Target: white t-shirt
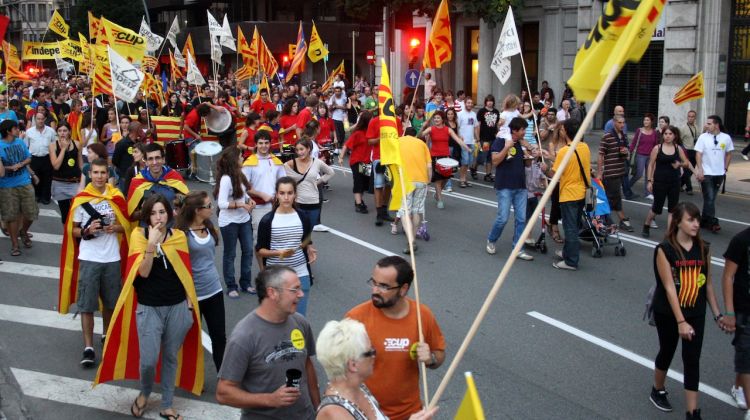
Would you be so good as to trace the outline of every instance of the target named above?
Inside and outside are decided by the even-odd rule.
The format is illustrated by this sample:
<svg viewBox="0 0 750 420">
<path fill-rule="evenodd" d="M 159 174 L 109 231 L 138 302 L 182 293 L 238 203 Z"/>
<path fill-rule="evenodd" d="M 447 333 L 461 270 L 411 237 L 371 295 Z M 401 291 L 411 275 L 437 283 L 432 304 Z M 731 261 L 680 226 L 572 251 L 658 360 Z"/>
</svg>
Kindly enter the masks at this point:
<svg viewBox="0 0 750 420">
<path fill-rule="evenodd" d="M 457 115 L 459 134 L 467 145 L 474 144 L 475 140 L 474 137 L 475 129 L 479 124 L 476 113 L 472 111 L 467 111 L 465 110 L 458 113 Z"/>
<path fill-rule="evenodd" d="M 725 174 L 725 155 L 734 150 L 731 138 L 728 134 L 721 132 L 715 136 L 710 133 L 704 133 L 700 135 L 695 143 L 694 151 L 702 153 L 702 166 L 704 175 L 721 176 Z"/>
<path fill-rule="evenodd" d="M 233 190 L 231 180 L 228 175 L 223 175 L 220 180 L 220 184 L 217 201 L 218 207 L 221 209 L 219 213 L 218 220 L 219 227 L 224 227 L 232 223 L 242 224 L 250 221 L 250 214 L 245 208 L 229 208 L 229 203 L 233 202 L 237 203 L 246 202 L 249 198 L 245 190 L 244 184 L 242 187 L 243 194 L 240 199 L 233 198 Z"/>
<path fill-rule="evenodd" d="M 425 78 L 424 86 L 425 86 L 424 90 L 424 94 L 425 102 L 429 101 L 432 97 L 433 96 L 433 92 L 437 84 L 432 77 L 431 79 L 427 80 Z"/>
<path fill-rule="evenodd" d="M 81 260 L 100 263 L 107 263 L 120 261 L 120 246 L 117 233 L 106 233 L 102 231 L 97 233 L 94 239 L 86 240 L 81 240 L 80 242 L 78 259 Z M 97 212 L 102 215 L 105 223 L 112 224 L 116 222 L 116 217 L 113 209 L 107 200 L 103 200 L 96 203 L 93 201 L 89 202 Z M 91 217 L 81 205 L 76 210 L 73 217 L 73 222 L 80 223 L 81 229 L 87 224 Z"/>
<path fill-rule="evenodd" d="M 561 122 L 562 122 L 569 118 L 569 112 L 567 112 L 563 109 L 561 109 L 557 112 L 556 116 L 558 121 Z"/>
<path fill-rule="evenodd" d="M 512 119 L 520 116 L 520 112 L 517 110 L 511 111 L 502 111 L 500 114 L 500 120 L 503 120 L 503 125 L 499 129 L 497 136 L 499 138 L 507 139 L 511 139 L 511 133 L 509 127 L 510 122 Z"/>
<path fill-rule="evenodd" d="M 346 106 L 347 102 L 347 98 L 342 92 L 341 98 L 337 98 L 335 94 L 331 96 L 327 104 L 330 110 L 332 119 L 338 121 L 343 121 L 347 116 L 347 111 L 340 109 L 333 109 L 333 106 Z"/>
<path fill-rule="evenodd" d="M 286 173 L 283 165 L 276 165 L 271 161 L 270 157 L 266 158 L 259 157 L 259 163 L 255 166 L 243 166 L 242 171 L 254 190 L 275 196 L 275 184 L 278 179 L 286 175 Z M 261 205 L 271 206 L 271 203 L 266 203 Z M 254 198 L 257 203 L 260 199 Z"/>
</svg>

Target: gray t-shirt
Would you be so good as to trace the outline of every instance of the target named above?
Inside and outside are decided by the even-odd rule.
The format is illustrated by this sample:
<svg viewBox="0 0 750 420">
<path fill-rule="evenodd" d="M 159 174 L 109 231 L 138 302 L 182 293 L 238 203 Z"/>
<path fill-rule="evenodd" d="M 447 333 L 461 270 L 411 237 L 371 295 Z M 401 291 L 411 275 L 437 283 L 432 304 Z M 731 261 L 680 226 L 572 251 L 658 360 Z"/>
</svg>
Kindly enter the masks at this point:
<svg viewBox="0 0 750 420">
<path fill-rule="evenodd" d="M 253 311 L 240 321 L 234 329 L 227 344 L 222 365 L 218 377 L 230 381 L 240 383 L 242 389 L 251 393 L 272 393 L 286 382 L 286 369 L 299 369 L 302 373 L 300 384 L 301 397 L 291 406 L 280 408 L 256 409 L 242 409 L 242 420 L 257 419 L 314 419 L 315 413 L 308 390 L 306 364 L 307 358 L 315 355 L 315 344 L 310 325 L 304 317 L 296 312 L 283 323 L 277 324 L 264 320 Z"/>
</svg>

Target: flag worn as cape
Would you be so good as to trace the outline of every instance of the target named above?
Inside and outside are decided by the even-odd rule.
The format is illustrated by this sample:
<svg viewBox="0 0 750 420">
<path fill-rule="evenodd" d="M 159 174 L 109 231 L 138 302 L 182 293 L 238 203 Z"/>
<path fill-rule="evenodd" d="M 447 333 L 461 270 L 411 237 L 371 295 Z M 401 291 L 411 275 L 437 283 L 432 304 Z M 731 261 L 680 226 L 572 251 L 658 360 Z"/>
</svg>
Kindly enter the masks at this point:
<svg viewBox="0 0 750 420">
<path fill-rule="evenodd" d="M 259 160 L 257 154 L 254 154 L 250 156 L 243 162 L 243 166 L 257 166 L 259 162 Z M 283 163 L 279 158 L 272 154 L 270 156 L 271 162 L 275 165 L 283 165 Z"/>
<path fill-rule="evenodd" d="M 108 201 L 114 211 L 117 221 L 124 229 L 123 233 L 118 234 L 122 269 L 122 273 L 125 273 L 128 250 L 128 241 L 131 230 L 131 224 L 127 216 L 127 206 L 123 194 L 116 188 L 107 183 L 105 193 L 100 193 L 90 182 L 86 188 L 75 196 L 72 202 L 68 218 L 65 224 L 62 246 L 62 251 L 60 255 L 60 270 L 58 300 L 58 313 L 67 314 L 71 304 L 77 301 L 77 288 L 79 269 L 79 242 L 73 235 L 74 222 L 73 221 L 74 215 L 78 208 L 85 203 Z"/>
<path fill-rule="evenodd" d="M 169 187 L 183 194 L 187 195 L 189 190 L 182 176 L 176 171 L 165 166 L 163 170 L 162 177 L 158 180 L 153 178 L 149 172 L 148 168 L 144 168 L 141 172 L 132 179 L 128 193 L 127 208 L 129 217 L 131 217 L 143 199 L 145 192 L 149 190 L 155 184 L 161 184 Z"/>
<path fill-rule="evenodd" d="M 137 304 L 134 282 L 140 265 L 144 257 L 148 241 L 145 237 L 143 228 L 137 228 L 131 234 L 125 281 L 119 297 L 108 329 L 101 362 L 93 385 L 111 381 L 127 379 L 138 380 L 140 376 L 139 367 L 139 344 L 135 315 Z M 161 244 L 161 248 L 174 269 L 185 290 L 187 298 L 192 305 L 193 322 L 178 353 L 178 368 L 176 380 L 177 387 L 184 389 L 196 395 L 200 395 L 204 381 L 204 360 L 201 339 L 201 318 L 192 275 L 186 236 L 182 231 L 173 229 L 170 236 Z M 160 381 L 160 366 L 158 366 L 156 382 Z"/>
<path fill-rule="evenodd" d="M 452 57 L 452 37 L 448 0 L 442 0 L 436 12 L 432 25 L 429 38 L 428 38 L 423 60 L 423 67 L 432 69 L 441 68 L 442 64 L 451 61 Z"/>
</svg>

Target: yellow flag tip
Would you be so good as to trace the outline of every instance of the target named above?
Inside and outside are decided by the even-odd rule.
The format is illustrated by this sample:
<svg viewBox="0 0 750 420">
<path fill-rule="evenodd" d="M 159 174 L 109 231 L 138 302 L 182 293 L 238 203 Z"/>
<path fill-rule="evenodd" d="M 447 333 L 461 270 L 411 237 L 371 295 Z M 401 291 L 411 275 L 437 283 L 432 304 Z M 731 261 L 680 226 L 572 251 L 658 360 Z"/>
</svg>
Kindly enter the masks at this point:
<svg viewBox="0 0 750 420">
<path fill-rule="evenodd" d="M 471 371 L 466 371 L 465 373 L 464 371 L 465 378 L 472 378 L 473 376 Z"/>
</svg>

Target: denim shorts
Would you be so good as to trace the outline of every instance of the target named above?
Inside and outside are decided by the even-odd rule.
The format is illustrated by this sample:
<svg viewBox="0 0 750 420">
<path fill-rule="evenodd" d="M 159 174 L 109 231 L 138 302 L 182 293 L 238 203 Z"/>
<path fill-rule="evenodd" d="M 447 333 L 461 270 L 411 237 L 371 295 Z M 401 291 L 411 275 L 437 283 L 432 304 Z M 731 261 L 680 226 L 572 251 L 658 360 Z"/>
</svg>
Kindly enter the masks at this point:
<svg viewBox="0 0 750 420">
<path fill-rule="evenodd" d="M 461 147 L 461 151 L 460 162 L 461 166 L 469 166 L 474 163 L 475 155 L 474 153 L 476 145 L 472 144 L 466 144 L 471 150 L 467 151 Z"/>
<path fill-rule="evenodd" d="M 372 163 L 372 174 L 373 178 L 374 188 L 384 188 L 386 185 L 386 180 L 385 173 L 378 173 L 376 169 L 380 166 L 380 160 L 374 160 Z"/>
<path fill-rule="evenodd" d="M 79 274 L 77 292 L 77 306 L 79 311 L 85 313 L 91 313 L 96 312 L 99 308 L 99 298 L 101 298 L 104 309 L 114 309 L 121 290 L 121 284 L 122 278 L 120 261 L 105 263 L 94 262 L 82 260 L 79 263 Z"/>
</svg>

